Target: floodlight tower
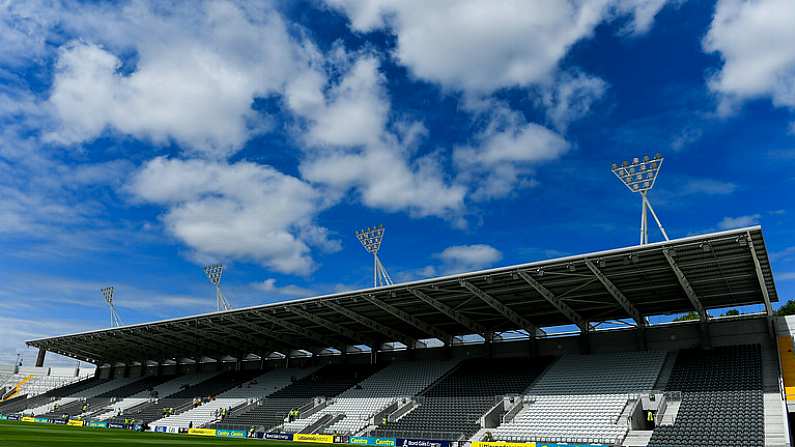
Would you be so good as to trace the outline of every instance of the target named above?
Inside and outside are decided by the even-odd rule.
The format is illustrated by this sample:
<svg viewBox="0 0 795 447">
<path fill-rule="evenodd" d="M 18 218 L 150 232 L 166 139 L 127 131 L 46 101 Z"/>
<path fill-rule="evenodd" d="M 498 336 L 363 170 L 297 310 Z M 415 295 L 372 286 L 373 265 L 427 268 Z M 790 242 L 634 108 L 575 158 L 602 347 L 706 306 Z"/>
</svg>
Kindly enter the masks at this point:
<svg viewBox="0 0 795 447">
<path fill-rule="evenodd" d="M 642 210 L 640 232 L 640 245 L 648 244 L 648 225 L 647 210 L 650 212 L 663 236 L 665 240 L 670 240 L 659 219 L 654 211 L 648 198 L 647 194 L 653 187 L 662 165 L 663 161 L 661 154 L 657 153 L 652 159 L 646 154 L 641 158 L 633 158 L 631 163 L 625 160 L 621 165 L 614 163 L 612 165 L 612 171 L 630 191 L 640 193 L 642 200 Z"/>
<path fill-rule="evenodd" d="M 378 255 L 379 250 L 383 239 L 384 229 L 383 224 L 378 226 L 354 232 L 357 238 L 367 252 L 373 255 L 373 260 L 374 266 L 373 275 L 374 287 L 389 285 L 394 284 L 382 263 Z"/>
<path fill-rule="evenodd" d="M 229 310 L 231 306 L 221 291 L 220 283 L 222 274 L 224 268 L 222 264 L 212 264 L 204 267 L 204 271 L 208 278 L 211 284 L 215 286 L 216 292 L 216 302 L 218 311 Z"/>
<path fill-rule="evenodd" d="M 121 326 L 121 320 L 113 302 L 115 290 L 114 287 L 108 287 L 100 289 L 105 300 L 109 307 L 111 320 L 111 327 L 117 327 Z"/>
</svg>

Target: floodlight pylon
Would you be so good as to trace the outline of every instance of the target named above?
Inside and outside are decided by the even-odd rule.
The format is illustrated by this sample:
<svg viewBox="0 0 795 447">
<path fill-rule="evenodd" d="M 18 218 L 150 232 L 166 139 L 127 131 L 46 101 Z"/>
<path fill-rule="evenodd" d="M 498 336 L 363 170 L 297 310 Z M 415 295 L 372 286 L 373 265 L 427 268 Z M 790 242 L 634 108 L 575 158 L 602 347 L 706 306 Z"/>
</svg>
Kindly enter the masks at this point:
<svg viewBox="0 0 795 447">
<path fill-rule="evenodd" d="M 373 256 L 373 287 L 377 287 L 394 284 L 386 269 L 380 259 L 378 255 L 383 239 L 385 229 L 383 225 L 379 225 L 374 227 L 370 227 L 354 232 L 357 238 L 365 250 Z"/>
<path fill-rule="evenodd" d="M 105 300 L 109 307 L 110 313 L 111 323 L 111 327 L 118 327 L 122 325 L 121 320 L 113 302 L 115 293 L 115 288 L 111 286 L 112 287 L 107 287 L 100 290 Z"/>
<path fill-rule="evenodd" d="M 633 158 L 632 162 L 624 161 L 620 164 L 613 162 L 611 170 L 622 183 L 632 192 L 639 193 L 642 200 L 642 209 L 640 231 L 640 245 L 648 244 L 648 214 L 651 214 L 665 240 L 669 240 L 668 235 L 655 212 L 648 198 L 648 193 L 653 187 L 658 176 L 664 159 L 661 154 L 657 153 L 652 159 L 649 155 L 645 155 L 641 158 Z"/>
<path fill-rule="evenodd" d="M 204 267 L 204 271 L 210 282 L 216 289 L 216 302 L 218 311 L 223 311 L 228 310 L 232 307 L 223 294 L 220 285 L 222 274 L 224 268 L 222 264 L 212 264 Z"/>
</svg>

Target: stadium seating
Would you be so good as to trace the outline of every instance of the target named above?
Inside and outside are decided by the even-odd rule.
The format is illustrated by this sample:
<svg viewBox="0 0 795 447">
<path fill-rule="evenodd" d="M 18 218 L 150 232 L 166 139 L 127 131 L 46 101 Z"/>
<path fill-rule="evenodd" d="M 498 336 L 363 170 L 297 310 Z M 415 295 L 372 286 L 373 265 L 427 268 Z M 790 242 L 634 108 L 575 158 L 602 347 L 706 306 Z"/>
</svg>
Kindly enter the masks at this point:
<svg viewBox="0 0 795 447">
<path fill-rule="evenodd" d="M 112 405 L 115 401 L 146 390 L 158 385 L 169 378 L 162 376 L 157 377 L 151 376 L 138 379 L 119 387 L 109 390 L 94 397 L 82 399 L 73 402 L 59 407 L 42 416 L 55 418 L 67 415 L 70 417 L 77 416 L 96 416 L 112 410 L 108 406 Z M 83 411 L 84 406 L 88 407 L 88 411 Z"/>
<path fill-rule="evenodd" d="M 169 380 L 154 387 L 150 390 L 145 390 L 115 402 L 108 407 L 110 411 L 97 416 L 98 419 L 103 420 L 111 418 L 115 416 L 124 414 L 127 410 L 137 406 L 153 402 L 159 398 L 166 398 L 189 387 L 209 379 L 221 373 L 219 372 L 205 372 L 174 377 Z"/>
<path fill-rule="evenodd" d="M 510 441 L 593 442 L 611 444 L 621 442 L 628 430 L 627 422 L 620 423 L 619 418 L 630 400 L 631 394 L 652 390 L 667 356 L 662 352 L 635 352 L 627 353 L 588 355 L 567 355 L 551 366 L 537 382 L 526 392 L 530 397 L 511 422 L 500 426 L 491 433 L 494 439 Z"/>
<path fill-rule="evenodd" d="M 93 378 L 90 378 L 74 382 L 62 387 L 52 389 L 40 395 L 30 398 L 24 397 L 0 404 L 0 413 L 9 414 L 20 413 L 24 412 L 28 413 L 32 413 L 31 409 L 47 405 L 62 398 L 70 395 L 74 393 L 79 393 L 87 389 L 91 388 L 105 381 Z"/>
<path fill-rule="evenodd" d="M 111 418 L 112 422 L 121 422 L 129 418 L 149 424 L 165 416 L 164 410 L 172 408 L 174 415 L 192 409 L 191 403 L 194 398 L 205 398 L 214 397 L 223 392 L 250 380 L 262 371 L 227 371 L 174 394 L 165 398 L 158 398 L 155 402 L 142 404 L 127 410 L 122 416 Z"/>
<path fill-rule="evenodd" d="M 449 371 L 458 362 L 450 361 L 435 361 L 433 362 L 396 362 L 384 368 L 338 396 L 332 404 L 308 418 L 300 419 L 291 423 L 286 423 L 281 429 L 287 432 L 298 432 L 328 415 L 344 415 L 343 419 L 324 428 L 324 433 L 356 434 L 368 425 L 373 415 L 392 404 L 400 397 L 413 396 L 420 392 Z"/>
<path fill-rule="evenodd" d="M 248 382 L 219 394 L 216 399 L 182 413 L 160 419 L 151 423 L 152 426 L 181 427 L 179 428 L 200 427 L 217 419 L 217 411 L 223 409 L 231 410 L 239 406 L 273 393 L 291 384 L 293 379 L 302 377 L 312 371 L 311 370 L 291 369 L 282 369 L 270 371 L 255 378 Z"/>
<path fill-rule="evenodd" d="M 80 411 L 81 405 L 75 405 L 79 402 L 88 400 L 128 385 L 143 378 L 138 377 L 136 378 L 124 378 L 102 381 L 92 387 L 78 390 L 69 395 L 53 401 L 41 406 L 27 410 L 25 413 L 30 413 L 36 416 L 48 414 L 55 418 L 57 415 L 52 413 L 57 405 L 57 411 L 60 415 L 65 414 L 75 415 L 74 411 Z"/>
<path fill-rule="evenodd" d="M 650 447 L 701 447 L 721 445 L 736 445 L 759 447 L 764 446 L 764 418 L 761 361 L 761 349 L 759 345 L 746 345 L 715 348 L 711 350 L 680 350 L 667 390 L 682 391 L 683 397 L 675 423 L 671 426 L 656 427 L 649 444 Z"/>
<path fill-rule="evenodd" d="M 447 439 L 456 440 L 476 432 L 480 428 L 479 419 L 498 401 L 498 397 L 508 394 L 518 394 L 525 390 L 551 362 L 550 358 L 526 359 L 512 359 L 475 359 L 463 361 L 457 369 L 424 392 L 419 400 L 420 406 L 394 422 L 388 422 L 385 427 L 382 422 L 373 434 L 396 435 L 403 437 L 422 437 L 432 439 Z"/>
</svg>

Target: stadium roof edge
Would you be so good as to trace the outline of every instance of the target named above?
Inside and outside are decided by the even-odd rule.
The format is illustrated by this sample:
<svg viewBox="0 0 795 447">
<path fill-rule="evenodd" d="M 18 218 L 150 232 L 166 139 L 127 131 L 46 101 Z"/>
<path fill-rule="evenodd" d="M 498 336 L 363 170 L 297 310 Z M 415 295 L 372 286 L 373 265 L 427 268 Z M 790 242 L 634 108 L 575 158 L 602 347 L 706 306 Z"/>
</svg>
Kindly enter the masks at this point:
<svg viewBox="0 0 795 447">
<path fill-rule="evenodd" d="M 29 346 L 36 346 L 57 340 L 83 336 L 96 336 L 106 333 L 122 334 L 126 331 L 164 325 L 188 322 L 204 319 L 221 319 L 270 310 L 282 309 L 286 307 L 300 305 L 313 305 L 321 306 L 324 301 L 350 298 L 353 304 L 357 297 L 388 294 L 407 291 L 413 288 L 448 285 L 462 281 L 471 282 L 520 271 L 527 271 L 540 268 L 553 270 L 560 267 L 597 259 L 615 257 L 625 254 L 640 255 L 651 252 L 659 252 L 666 247 L 679 249 L 708 241 L 722 240 L 749 234 L 756 255 L 762 255 L 760 260 L 762 275 L 762 282 L 766 285 L 769 301 L 777 301 L 777 296 L 762 233 L 761 225 L 709 233 L 647 244 L 622 247 L 618 248 L 494 268 L 424 279 L 382 287 L 362 289 L 264 304 L 217 312 L 212 312 L 143 323 L 58 336 L 33 339 L 26 342 Z M 738 298 L 726 305 L 740 305 L 761 302 L 756 299 L 746 302 Z M 715 277 L 709 280 L 726 282 L 727 290 L 731 291 L 730 278 Z M 618 275 L 625 275 L 632 272 L 622 270 Z M 397 320 L 402 326 L 407 320 L 400 321 L 399 315 Z M 715 256 L 715 264 L 722 261 Z M 718 307 L 713 303 L 706 307 Z M 746 270 L 751 267 L 747 265 L 742 265 Z M 655 264 L 654 269 L 660 269 L 659 265 Z M 723 271 L 715 274 L 723 276 Z"/>
</svg>

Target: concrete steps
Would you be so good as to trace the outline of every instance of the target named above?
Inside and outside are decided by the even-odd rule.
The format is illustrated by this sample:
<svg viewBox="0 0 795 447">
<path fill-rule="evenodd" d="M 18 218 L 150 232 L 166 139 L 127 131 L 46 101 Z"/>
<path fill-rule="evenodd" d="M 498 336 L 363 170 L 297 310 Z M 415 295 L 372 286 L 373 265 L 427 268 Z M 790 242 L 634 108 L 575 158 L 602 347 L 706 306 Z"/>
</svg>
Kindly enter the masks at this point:
<svg viewBox="0 0 795 447">
<path fill-rule="evenodd" d="M 787 410 L 781 396 L 779 389 L 779 369 L 777 355 L 777 350 L 765 346 L 762 350 L 762 365 L 764 397 L 764 421 L 765 447 L 789 447 L 790 443 L 788 433 L 788 425 L 786 420 Z"/>
<path fill-rule="evenodd" d="M 622 445 L 626 447 L 644 447 L 648 445 L 653 434 L 653 430 L 630 430 Z"/>
</svg>

